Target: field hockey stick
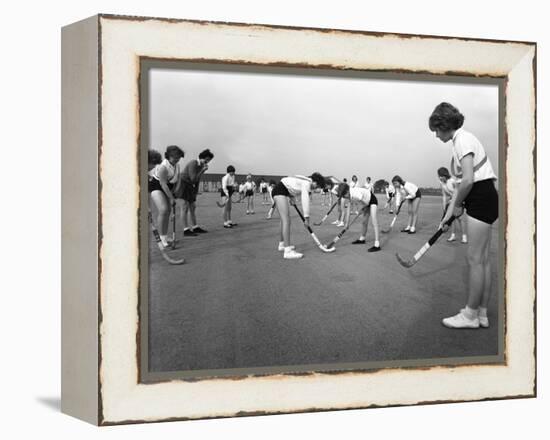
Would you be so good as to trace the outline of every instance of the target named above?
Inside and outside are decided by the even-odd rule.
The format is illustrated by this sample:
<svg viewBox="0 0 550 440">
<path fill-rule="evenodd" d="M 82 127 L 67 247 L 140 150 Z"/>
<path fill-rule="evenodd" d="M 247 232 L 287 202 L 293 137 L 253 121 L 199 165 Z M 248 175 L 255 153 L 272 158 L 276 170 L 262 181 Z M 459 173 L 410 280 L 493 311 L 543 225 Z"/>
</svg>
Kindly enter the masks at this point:
<svg viewBox="0 0 550 440">
<path fill-rule="evenodd" d="M 357 218 L 361 216 L 361 213 L 360 213 L 356 215 L 355 216 L 348 226 L 341 230 L 341 231 L 330 243 L 326 245 L 327 249 L 332 249 L 335 244 L 335 243 L 339 241 L 344 234 L 351 226 L 355 221 Z"/>
<path fill-rule="evenodd" d="M 296 210 L 304 225 L 319 248 L 324 252 L 328 253 L 332 252 L 336 249 L 334 248 L 328 249 L 322 244 L 306 221 L 303 215 L 297 206 L 294 203 L 294 206 Z"/>
<path fill-rule="evenodd" d="M 166 253 L 158 231 L 154 224 L 151 211 L 149 210 L 148 216 L 149 220 L 155 240 L 158 246 L 162 256 L 169 264 L 176 265 L 184 264 L 185 260 L 183 258 L 178 260 L 173 259 L 169 257 Z"/>
<path fill-rule="evenodd" d="M 389 233 L 393 227 L 395 223 L 400 212 L 401 207 L 403 204 L 405 200 L 404 198 L 400 203 L 389 227 L 381 230 L 384 233 Z"/>
<path fill-rule="evenodd" d="M 315 226 L 319 226 L 327 219 L 330 214 L 340 201 L 340 199 L 338 199 L 332 206 L 322 219 L 319 222 L 315 222 L 314 224 Z"/>
<path fill-rule="evenodd" d="M 176 205 L 175 200 L 172 204 L 172 210 L 173 214 L 172 221 L 173 225 L 172 238 L 171 248 L 174 249 L 176 248 Z"/>
<path fill-rule="evenodd" d="M 405 260 L 396 252 L 396 257 L 399 263 L 405 268 L 409 268 L 416 264 L 429 249 L 439 238 L 444 232 L 440 226 L 436 232 L 420 249 L 410 260 Z M 453 216 L 444 224 L 450 226 L 457 217 Z"/>
</svg>

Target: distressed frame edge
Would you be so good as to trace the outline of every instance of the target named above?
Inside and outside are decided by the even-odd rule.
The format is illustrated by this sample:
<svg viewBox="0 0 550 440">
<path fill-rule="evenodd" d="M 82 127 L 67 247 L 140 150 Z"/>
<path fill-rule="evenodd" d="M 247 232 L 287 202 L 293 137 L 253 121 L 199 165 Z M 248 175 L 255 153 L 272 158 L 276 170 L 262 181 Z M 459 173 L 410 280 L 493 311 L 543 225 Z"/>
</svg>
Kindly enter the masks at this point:
<svg viewBox="0 0 550 440">
<path fill-rule="evenodd" d="M 61 308 L 62 323 L 61 334 L 62 347 L 61 354 L 61 412 L 95 425 L 100 424 L 99 365 L 99 338 L 97 317 L 100 312 L 99 301 L 99 278 L 96 265 L 99 260 L 98 235 L 99 218 L 97 208 L 100 199 L 97 184 L 99 176 L 98 161 L 90 159 L 98 156 L 99 122 L 98 89 L 99 59 L 98 55 L 99 43 L 98 26 L 100 19 L 97 15 L 63 27 L 61 34 L 62 55 L 61 59 L 62 81 L 61 149 L 62 167 L 62 275 Z M 83 149 L 90 160 L 81 162 L 77 160 Z M 82 172 L 71 174 L 71 169 L 77 169 Z M 91 203 L 82 193 L 92 196 Z M 91 206 L 87 208 L 82 203 L 83 199 Z M 86 82 L 86 86 L 82 87 L 82 77 Z M 78 75 L 73 75 L 76 68 Z M 84 278 L 88 283 L 81 283 Z"/>
</svg>

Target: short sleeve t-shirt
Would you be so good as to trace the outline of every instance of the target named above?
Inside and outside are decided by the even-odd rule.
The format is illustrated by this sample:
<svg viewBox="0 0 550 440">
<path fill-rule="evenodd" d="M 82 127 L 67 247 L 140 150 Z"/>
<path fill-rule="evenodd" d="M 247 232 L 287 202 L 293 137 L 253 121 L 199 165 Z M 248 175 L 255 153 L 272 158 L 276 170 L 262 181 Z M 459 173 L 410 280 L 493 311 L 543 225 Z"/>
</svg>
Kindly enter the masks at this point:
<svg viewBox="0 0 550 440">
<path fill-rule="evenodd" d="M 369 189 L 357 187 L 353 187 L 355 188 L 350 188 L 350 200 L 353 201 L 358 201 L 363 203 L 367 205 L 370 203 L 371 196 L 371 192 Z"/>
<path fill-rule="evenodd" d="M 451 168 L 451 172 L 454 177 L 462 178 L 462 170 L 460 166 L 460 162 L 462 158 L 469 154 L 473 154 L 474 170 L 474 182 L 490 179 L 496 180 L 497 179 L 490 161 L 481 143 L 472 133 L 460 128 L 455 133 L 452 140 L 453 144 L 452 149 Z"/>
<path fill-rule="evenodd" d="M 155 179 L 160 181 L 159 174 L 160 170 L 165 169 L 167 173 L 167 182 L 173 184 L 177 183 L 180 171 L 179 162 L 173 165 L 167 160 L 169 159 L 164 159 L 161 163 L 156 166 L 149 172 L 149 176 Z"/>
</svg>

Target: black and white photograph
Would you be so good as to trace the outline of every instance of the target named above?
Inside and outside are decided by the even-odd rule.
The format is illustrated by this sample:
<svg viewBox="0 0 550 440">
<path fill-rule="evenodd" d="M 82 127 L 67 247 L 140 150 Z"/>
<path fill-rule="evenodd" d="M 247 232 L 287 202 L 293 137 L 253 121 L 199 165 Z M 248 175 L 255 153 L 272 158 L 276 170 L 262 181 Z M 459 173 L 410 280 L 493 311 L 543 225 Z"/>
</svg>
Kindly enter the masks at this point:
<svg viewBox="0 0 550 440">
<path fill-rule="evenodd" d="M 140 126 L 142 214 L 142 259 L 141 372 L 143 381 L 182 377 L 237 376 L 251 374 L 360 370 L 418 366 L 496 364 L 504 362 L 503 225 L 503 81 L 496 78 L 469 78 L 391 73 L 383 74 L 300 68 L 239 66 L 142 60 L 140 80 Z"/>
</svg>

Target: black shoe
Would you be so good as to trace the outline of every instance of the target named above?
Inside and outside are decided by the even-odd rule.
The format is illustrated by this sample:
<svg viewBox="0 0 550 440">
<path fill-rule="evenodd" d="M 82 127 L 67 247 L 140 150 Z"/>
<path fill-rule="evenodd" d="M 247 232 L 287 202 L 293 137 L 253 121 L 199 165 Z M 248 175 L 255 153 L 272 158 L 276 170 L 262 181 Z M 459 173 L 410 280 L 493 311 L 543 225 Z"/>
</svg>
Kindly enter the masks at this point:
<svg viewBox="0 0 550 440">
<path fill-rule="evenodd" d="M 389 212 L 389 214 L 393 214 L 394 213 L 391 209 Z"/>
<path fill-rule="evenodd" d="M 194 236 L 198 235 L 194 232 L 188 229 L 186 230 L 184 230 L 183 235 L 186 236 Z"/>
<path fill-rule="evenodd" d="M 378 246 L 373 246 L 367 250 L 369 251 L 367 252 L 376 252 L 381 250 L 382 249 Z"/>
<path fill-rule="evenodd" d="M 408 232 L 408 234 L 414 234 L 417 232 L 415 231 L 410 230 L 406 232 Z"/>
<path fill-rule="evenodd" d="M 365 244 L 365 240 L 357 239 L 353 241 L 352 244 Z"/>
<path fill-rule="evenodd" d="M 197 226 L 198 227 L 193 228 L 192 231 L 194 233 L 205 233 L 209 232 L 205 230 Z"/>
<path fill-rule="evenodd" d="M 223 226 L 224 228 L 228 228 L 228 229 L 232 228 L 232 225 L 230 224 L 224 224 Z"/>
<path fill-rule="evenodd" d="M 410 229 L 402 229 L 401 232 L 409 233 Z"/>
</svg>

